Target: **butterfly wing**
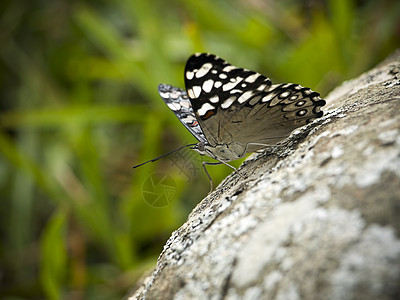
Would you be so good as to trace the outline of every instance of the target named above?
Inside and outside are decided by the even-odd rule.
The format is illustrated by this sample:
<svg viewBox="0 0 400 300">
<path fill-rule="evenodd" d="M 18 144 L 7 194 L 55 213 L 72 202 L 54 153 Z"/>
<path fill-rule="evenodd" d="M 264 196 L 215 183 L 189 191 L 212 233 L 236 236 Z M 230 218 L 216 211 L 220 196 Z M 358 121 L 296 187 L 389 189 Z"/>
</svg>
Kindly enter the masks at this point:
<svg viewBox="0 0 400 300">
<path fill-rule="evenodd" d="M 197 140 L 205 143 L 206 139 L 198 122 L 193 111 L 191 103 L 188 98 L 187 93 L 183 90 L 179 88 L 164 84 L 160 84 L 158 87 L 158 91 L 160 96 L 170 109 L 177 117 L 181 122 L 193 135 Z"/>
<path fill-rule="evenodd" d="M 205 136 L 211 146 L 234 143 L 238 143 L 247 148 L 247 152 L 251 152 L 269 145 L 273 145 L 289 136 L 294 129 L 303 125 L 322 115 L 320 109 L 326 102 L 319 97 L 319 94 L 295 84 L 289 84 L 271 85 L 271 81 L 267 77 L 255 72 L 233 66 L 212 54 L 195 54 L 188 59 L 185 69 L 185 83 L 189 98 L 198 121 Z"/>
<path fill-rule="evenodd" d="M 235 111 L 227 118 L 231 118 L 229 123 L 241 124 L 241 128 L 252 128 L 252 130 L 244 130 L 240 129 L 236 131 L 237 135 L 236 141 L 243 144 L 249 143 L 247 151 L 252 152 L 266 147 L 264 145 L 274 145 L 279 142 L 288 137 L 293 130 L 306 124 L 311 122 L 315 119 L 322 116 L 323 112 L 320 109 L 326 102 L 319 97 L 319 94 L 297 84 L 280 84 L 273 85 L 266 91 L 264 91 L 252 98 L 242 107 L 237 107 Z M 230 129 L 227 129 L 235 131 L 235 128 Z"/>
</svg>

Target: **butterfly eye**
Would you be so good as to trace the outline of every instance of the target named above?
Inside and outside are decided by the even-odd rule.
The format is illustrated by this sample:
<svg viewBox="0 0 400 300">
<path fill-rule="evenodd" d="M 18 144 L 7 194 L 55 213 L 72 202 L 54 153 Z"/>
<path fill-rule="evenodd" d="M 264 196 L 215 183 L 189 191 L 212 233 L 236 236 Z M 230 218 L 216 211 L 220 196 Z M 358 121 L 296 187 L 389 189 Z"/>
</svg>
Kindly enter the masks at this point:
<svg viewBox="0 0 400 300">
<path fill-rule="evenodd" d="M 205 143 L 203 142 L 199 142 L 201 143 L 198 143 L 196 147 L 197 147 L 197 149 L 201 151 L 205 151 Z"/>
</svg>

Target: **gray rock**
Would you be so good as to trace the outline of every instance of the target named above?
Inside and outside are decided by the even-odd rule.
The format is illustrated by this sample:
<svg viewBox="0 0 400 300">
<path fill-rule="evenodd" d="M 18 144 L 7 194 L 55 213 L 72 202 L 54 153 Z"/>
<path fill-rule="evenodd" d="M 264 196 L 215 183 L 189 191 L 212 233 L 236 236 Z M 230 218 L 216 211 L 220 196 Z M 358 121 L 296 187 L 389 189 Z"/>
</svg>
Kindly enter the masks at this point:
<svg viewBox="0 0 400 300">
<path fill-rule="evenodd" d="M 199 203 L 182 226 L 172 234 L 159 258 L 155 270 L 129 299 L 386 299 L 400 299 L 400 51 L 397 51 L 378 66 L 356 79 L 344 83 L 326 97 L 325 116 L 293 132 L 285 146 L 271 147 L 262 153 L 254 154 L 239 167 L 243 177 L 232 173 L 216 190 Z"/>
</svg>

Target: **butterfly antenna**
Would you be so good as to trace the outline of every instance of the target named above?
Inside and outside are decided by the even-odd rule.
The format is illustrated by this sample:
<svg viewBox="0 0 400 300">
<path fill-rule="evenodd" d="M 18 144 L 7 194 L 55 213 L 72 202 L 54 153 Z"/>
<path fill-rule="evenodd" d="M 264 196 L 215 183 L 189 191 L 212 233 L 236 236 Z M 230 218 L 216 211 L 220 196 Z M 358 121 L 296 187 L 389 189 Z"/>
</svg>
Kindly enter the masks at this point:
<svg viewBox="0 0 400 300">
<path fill-rule="evenodd" d="M 187 144 L 189 145 L 185 145 L 177 149 L 173 150 L 158 157 L 147 161 L 137 165 L 136 165 L 131 168 L 136 168 L 141 166 L 150 162 L 153 162 L 158 160 L 173 153 L 178 151 L 182 149 L 190 146 L 194 146 L 198 144 Z"/>
</svg>

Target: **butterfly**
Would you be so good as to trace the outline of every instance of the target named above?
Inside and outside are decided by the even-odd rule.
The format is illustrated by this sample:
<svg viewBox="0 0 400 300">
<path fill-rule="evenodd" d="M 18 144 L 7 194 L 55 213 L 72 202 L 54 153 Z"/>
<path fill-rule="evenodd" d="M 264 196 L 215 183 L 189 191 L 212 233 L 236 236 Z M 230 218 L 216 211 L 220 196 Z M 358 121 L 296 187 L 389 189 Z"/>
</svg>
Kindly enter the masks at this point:
<svg viewBox="0 0 400 300">
<path fill-rule="evenodd" d="M 184 73 L 186 91 L 177 87 L 161 83 L 158 87 L 159 95 L 180 121 L 199 142 L 184 146 L 179 149 L 189 146 L 202 155 L 206 155 L 216 160 L 216 163 L 203 162 L 203 167 L 210 181 L 212 191 L 212 180 L 206 169 L 206 165 L 215 164 L 223 164 L 238 170 L 226 163 L 240 158 L 249 153 L 275 145 L 288 137 L 293 130 L 310 122 L 323 115 L 321 108 L 326 102 L 320 98 L 320 94 L 300 85 L 290 83 L 273 85 L 270 79 L 254 71 L 235 67 L 216 55 L 205 53 L 196 53 L 187 60 Z"/>
</svg>

